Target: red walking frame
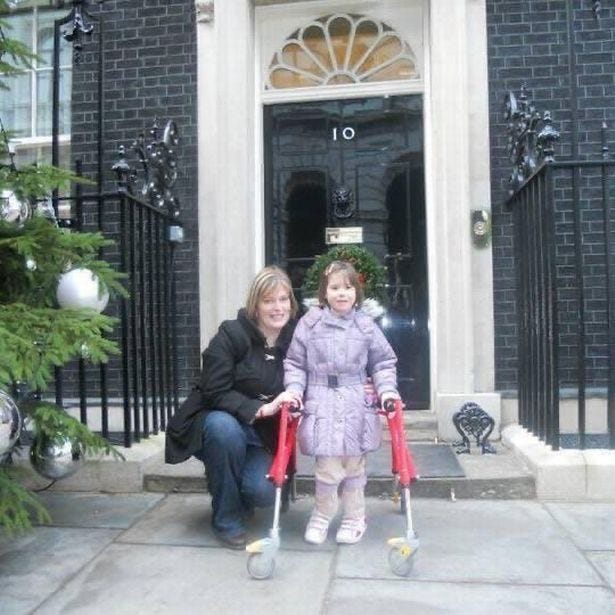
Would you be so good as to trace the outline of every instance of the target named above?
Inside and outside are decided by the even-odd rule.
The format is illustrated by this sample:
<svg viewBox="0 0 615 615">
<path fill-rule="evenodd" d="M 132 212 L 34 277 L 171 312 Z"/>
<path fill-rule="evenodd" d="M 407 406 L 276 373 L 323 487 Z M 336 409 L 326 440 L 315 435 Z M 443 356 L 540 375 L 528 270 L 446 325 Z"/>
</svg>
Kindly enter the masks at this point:
<svg viewBox="0 0 615 615">
<path fill-rule="evenodd" d="M 289 403 L 283 403 L 280 410 L 279 431 L 277 449 L 267 477 L 276 487 L 273 522 L 268 537 L 248 544 L 246 550 L 249 554 L 247 565 L 248 572 L 254 579 L 266 579 L 271 577 L 275 568 L 275 558 L 280 546 L 279 522 L 281 507 L 282 489 L 289 476 L 289 468 L 294 470 L 296 462 L 296 436 L 300 415 L 294 412 L 295 408 Z M 400 576 L 407 576 L 412 569 L 414 558 L 419 546 L 418 534 L 414 531 L 410 504 L 410 484 L 418 478 L 415 466 L 406 442 L 403 421 L 403 402 L 399 400 L 389 400 L 381 412 L 386 418 L 391 436 L 392 458 L 392 472 L 403 493 L 403 510 L 406 516 L 406 536 L 389 539 L 389 564 L 393 572 Z"/>
<path fill-rule="evenodd" d="M 387 400 L 381 412 L 386 418 L 391 437 L 392 459 L 392 473 L 397 480 L 402 491 L 403 503 L 402 509 L 406 517 L 406 536 L 388 539 L 390 549 L 388 559 L 392 571 L 399 576 L 407 576 L 412 569 L 415 555 L 419 547 L 418 534 L 414 531 L 410 501 L 410 484 L 419 477 L 406 442 L 403 419 L 404 403 L 400 400 Z"/>
<path fill-rule="evenodd" d="M 296 408 L 290 403 L 284 403 L 280 405 L 279 420 L 279 432 L 276 452 L 267 477 L 276 486 L 273 523 L 268 537 L 248 544 L 245 548 L 249 554 L 247 565 L 248 572 L 254 579 L 266 579 L 272 576 L 275 566 L 275 557 L 280 545 L 279 522 L 282 500 L 282 489 L 289 476 L 289 467 L 294 471 L 296 463 L 296 434 L 300 415 L 293 412 Z"/>
</svg>

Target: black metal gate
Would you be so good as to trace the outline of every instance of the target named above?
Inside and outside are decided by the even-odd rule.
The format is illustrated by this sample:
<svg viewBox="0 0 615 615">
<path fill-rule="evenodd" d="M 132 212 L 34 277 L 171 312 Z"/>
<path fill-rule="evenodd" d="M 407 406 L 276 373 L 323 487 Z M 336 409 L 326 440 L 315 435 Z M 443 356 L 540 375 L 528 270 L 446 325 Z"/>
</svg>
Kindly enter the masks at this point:
<svg viewBox="0 0 615 615">
<path fill-rule="evenodd" d="M 120 147 L 116 163 L 104 173 L 105 142 L 104 23 L 101 13 L 95 17 L 88 13 L 88 1 L 72 1 L 72 9 L 54 24 L 52 143 L 52 164 L 57 166 L 59 161 L 59 69 L 60 45 L 71 43 L 73 47 L 73 70 L 78 70 L 85 45 L 94 36 L 98 54 L 96 118 L 97 142 L 92 144 L 92 152 L 95 156 L 96 189 L 92 191 L 75 184 L 71 196 L 54 193 L 52 200 L 54 212 L 60 226 L 88 231 L 98 231 L 116 243 L 98 255 L 125 273 L 129 299 L 118 298 L 108 306 L 107 313 L 119 317 L 121 324 L 114 337 L 121 347 L 121 355 L 100 366 L 89 366 L 86 347 L 78 364 L 57 369 L 54 392 L 56 403 L 65 407 L 78 406 L 81 421 L 111 440 L 121 442 L 124 446 L 165 428 L 166 421 L 178 407 L 174 256 L 175 246 L 183 240 L 183 231 L 179 218 L 179 203 L 172 190 L 178 174 L 175 150 L 178 140 L 178 132 L 174 121 L 168 121 L 163 128 L 155 120 L 148 134 L 140 134 L 132 145 L 137 161 L 137 166 L 130 166 L 124 147 Z M 115 189 L 104 190 L 110 179 L 115 175 Z M 79 176 L 82 172 L 82 163 L 77 159 L 75 169 Z"/>
</svg>

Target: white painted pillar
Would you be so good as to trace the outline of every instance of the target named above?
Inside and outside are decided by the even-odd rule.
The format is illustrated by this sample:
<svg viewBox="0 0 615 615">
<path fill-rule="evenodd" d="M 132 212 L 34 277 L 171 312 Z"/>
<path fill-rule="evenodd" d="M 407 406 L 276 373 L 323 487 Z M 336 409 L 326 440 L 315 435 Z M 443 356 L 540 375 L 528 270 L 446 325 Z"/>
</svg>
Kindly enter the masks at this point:
<svg viewBox="0 0 615 615">
<path fill-rule="evenodd" d="M 431 62 L 431 100 L 432 150 L 434 158 L 432 169 L 432 214 L 436 230 L 433 262 L 436 268 L 437 304 L 433 310 L 437 335 L 436 378 L 436 390 L 443 393 L 469 391 L 473 390 L 473 354 L 471 264 L 471 240 L 469 230 L 469 214 L 470 208 L 467 73 L 466 5 L 458 0 L 434 0 L 431 4 L 430 22 Z"/>
<path fill-rule="evenodd" d="M 491 249 L 479 250 L 472 243 L 470 223 L 472 209 L 489 209 L 489 156 L 486 54 L 487 49 L 484 0 L 432 0 L 430 4 L 430 99 L 428 187 L 431 228 L 430 265 L 434 271 L 430 277 L 431 319 L 433 340 L 432 375 L 435 408 L 440 436 L 447 439 L 456 439 L 451 417 L 466 401 L 475 401 L 499 422 L 500 414 L 499 396 L 493 393 L 493 311 L 491 265 Z"/>
<path fill-rule="evenodd" d="M 205 346 L 223 319 L 234 318 L 237 309 L 243 305 L 248 286 L 255 272 L 254 247 L 255 210 L 254 205 L 255 180 L 254 175 L 254 110 L 255 102 L 254 79 L 254 13 L 251 0 L 218 0 L 212 20 L 197 21 L 198 68 L 199 210 L 199 249 L 201 348 Z"/>
<path fill-rule="evenodd" d="M 468 104 L 470 199 L 470 210 L 482 209 L 491 212 L 489 116 L 486 13 L 485 0 L 469 0 L 467 6 L 468 53 L 469 59 L 467 93 Z M 474 351 L 474 388 L 476 392 L 493 392 L 495 384 L 494 347 L 493 286 L 492 244 L 485 248 L 472 248 L 472 296 Z"/>
</svg>

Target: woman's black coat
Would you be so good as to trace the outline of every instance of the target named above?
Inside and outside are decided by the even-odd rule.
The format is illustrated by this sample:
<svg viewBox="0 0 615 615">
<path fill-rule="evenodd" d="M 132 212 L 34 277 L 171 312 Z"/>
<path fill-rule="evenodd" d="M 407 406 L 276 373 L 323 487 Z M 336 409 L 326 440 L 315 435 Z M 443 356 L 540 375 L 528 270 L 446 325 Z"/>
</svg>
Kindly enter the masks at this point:
<svg viewBox="0 0 615 615">
<path fill-rule="evenodd" d="M 202 448 L 202 432 L 204 415 L 213 409 L 227 411 L 243 423 L 250 424 L 259 408 L 283 391 L 283 359 L 291 339 L 295 323 L 291 320 L 281 332 L 274 348 L 267 348 L 264 336 L 242 309 L 235 320 L 224 321 L 202 355 L 203 366 L 199 385 L 195 386 L 176 414 L 169 420 L 166 430 L 165 462 L 173 464 L 183 462 Z M 277 432 L 277 417 L 255 421 L 254 425 L 265 447 L 270 451 L 274 451 Z"/>
</svg>

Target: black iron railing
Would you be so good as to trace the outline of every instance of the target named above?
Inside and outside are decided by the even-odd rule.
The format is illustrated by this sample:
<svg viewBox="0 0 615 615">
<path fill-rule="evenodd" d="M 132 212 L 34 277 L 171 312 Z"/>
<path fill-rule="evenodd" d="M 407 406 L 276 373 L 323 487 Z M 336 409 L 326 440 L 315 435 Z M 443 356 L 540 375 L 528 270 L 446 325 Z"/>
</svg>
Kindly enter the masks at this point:
<svg viewBox="0 0 615 615">
<path fill-rule="evenodd" d="M 96 84 L 90 91 L 93 102 L 88 109 L 95 123 L 90 145 L 80 147 L 91 163 L 87 175 L 95 178 L 95 189 L 86 193 L 78 183 L 72 197 L 64 197 L 55 192 L 52 197 L 53 215 L 62 226 L 87 231 L 98 231 L 115 243 L 98 254 L 99 258 L 109 261 L 125 274 L 129 299 L 118 298 L 111 302 L 105 313 L 118 317 L 120 324 L 113 336 L 122 353 L 105 364 L 95 367 L 88 362 L 87 347 L 77 364 L 57 369 L 54 388 L 42 395 L 54 397 L 57 404 L 78 413 L 81 421 L 110 440 L 127 446 L 165 428 L 167 420 L 178 407 L 176 307 L 174 268 L 174 248 L 184 237 L 179 219 L 179 204 L 173 191 L 177 173 L 175 150 L 178 139 L 176 124 L 169 120 L 162 130 L 155 120 L 148 134 L 139 135 L 133 145 L 138 161 L 137 168 L 129 166 L 123 146 L 119 150 L 119 158 L 113 166 L 117 184 L 116 191 L 111 188 L 104 159 L 110 148 L 105 135 L 105 20 L 101 10 L 93 14 L 90 0 L 74 0 L 70 3 L 60 2 L 59 6 L 67 6 L 67 15 L 54 21 L 52 120 L 52 164 L 59 164 L 59 131 L 60 45 L 71 44 L 73 53 L 73 78 L 79 73 L 87 83 Z M 77 160 L 76 175 L 82 175 L 82 163 Z M 103 4 L 107 0 L 97 0 L 96 4 Z"/>
<path fill-rule="evenodd" d="M 514 192 L 509 201 L 514 217 L 514 250 L 517 275 L 519 423 L 557 450 L 563 441 L 560 426 L 564 396 L 576 404 L 576 444 L 580 448 L 595 446 L 615 446 L 615 162 L 607 159 L 608 148 L 604 147 L 602 160 L 545 162 Z M 588 417 L 587 403 L 589 396 L 595 399 L 592 412 L 606 414 L 606 434 L 587 433 Z"/>
<path fill-rule="evenodd" d="M 113 300 L 105 312 L 118 318 L 121 324 L 113 336 L 122 353 L 97 367 L 89 364 L 86 348 L 77 364 L 57 369 L 53 394 L 58 405 L 69 408 L 78 406 L 80 420 L 101 432 L 104 437 L 128 446 L 144 437 L 165 429 L 166 421 L 178 408 L 176 306 L 174 267 L 175 246 L 182 240 L 182 229 L 174 209 L 155 205 L 146 197 L 147 188 L 136 189 L 132 180 L 136 174 L 127 163 L 122 149 L 121 158 L 114 168 L 118 178 L 118 192 L 85 194 L 78 188 L 72 198 L 58 198 L 58 209 L 73 213 L 70 218 L 59 218 L 59 224 L 82 230 L 96 230 L 114 241 L 114 245 L 98 256 L 112 263 L 126 275 L 125 285 L 130 297 Z"/>
</svg>

